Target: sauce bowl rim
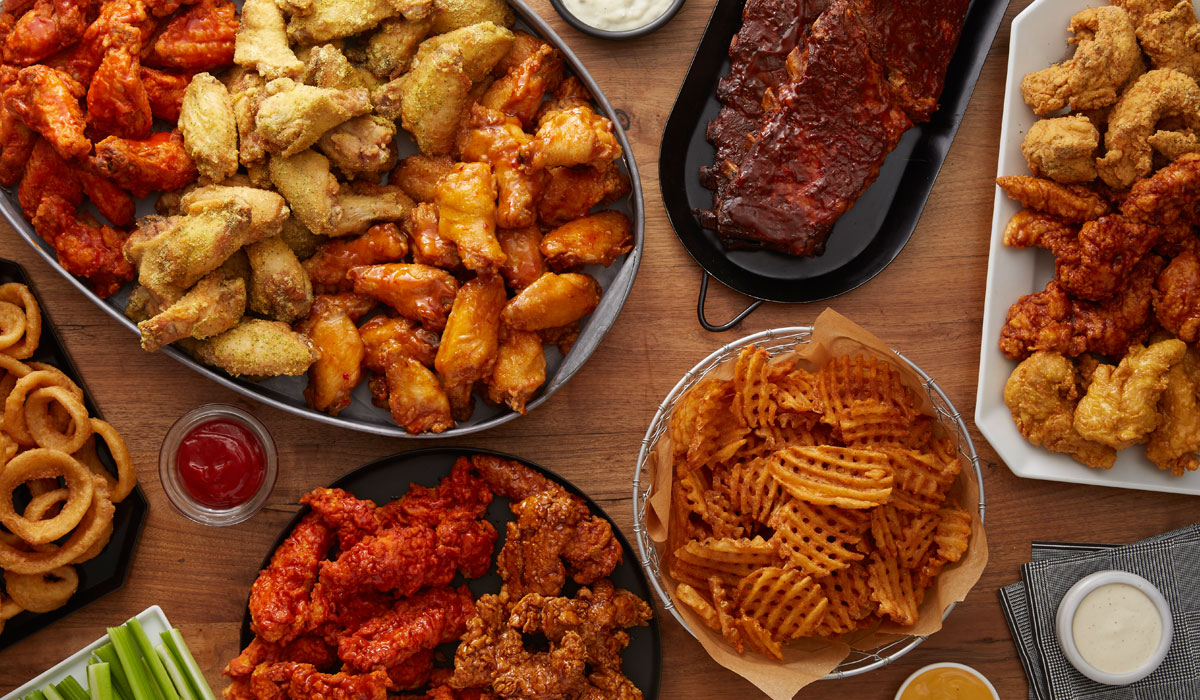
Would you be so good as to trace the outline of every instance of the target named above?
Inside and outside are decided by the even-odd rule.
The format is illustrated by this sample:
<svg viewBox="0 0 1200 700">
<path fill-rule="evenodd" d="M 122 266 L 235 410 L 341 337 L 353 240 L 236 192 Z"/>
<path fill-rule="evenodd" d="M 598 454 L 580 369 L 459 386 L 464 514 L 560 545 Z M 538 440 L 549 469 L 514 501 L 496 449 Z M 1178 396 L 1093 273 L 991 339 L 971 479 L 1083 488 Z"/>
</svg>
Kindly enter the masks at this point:
<svg viewBox="0 0 1200 700">
<path fill-rule="evenodd" d="M 906 678 L 894 696 L 894 700 L 900 700 L 903 694 L 915 679 L 930 670 L 938 668 L 953 668 L 965 671 L 983 682 L 991 694 L 993 700 L 1000 700 L 998 692 L 993 684 L 983 673 L 972 667 L 961 663 L 953 662 L 938 662 L 923 666 L 915 671 Z"/>
</svg>

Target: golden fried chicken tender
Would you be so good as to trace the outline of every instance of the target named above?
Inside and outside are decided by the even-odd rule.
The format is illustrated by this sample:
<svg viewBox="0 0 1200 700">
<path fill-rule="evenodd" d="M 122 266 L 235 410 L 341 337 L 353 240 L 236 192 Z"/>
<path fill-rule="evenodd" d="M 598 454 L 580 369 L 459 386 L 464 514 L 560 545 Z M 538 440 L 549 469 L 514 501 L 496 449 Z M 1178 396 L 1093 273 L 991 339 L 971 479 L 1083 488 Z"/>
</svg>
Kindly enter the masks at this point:
<svg viewBox="0 0 1200 700">
<path fill-rule="evenodd" d="M 614 135 L 612 123 L 606 118 L 596 114 L 590 106 L 578 106 L 559 111 L 547 113 L 540 119 L 537 131 L 533 139 L 521 148 L 521 160 L 528 169 L 535 171 L 557 166 L 571 166 L 584 165 L 599 166 L 613 161 L 621 155 L 621 148 Z"/>
<path fill-rule="evenodd" d="M 1200 153 L 1200 138 L 1195 133 L 1160 130 L 1150 136 L 1147 140 L 1151 147 L 1169 160 L 1176 160 L 1185 154 L 1194 153 Z"/>
<path fill-rule="evenodd" d="M 518 228 L 535 224 L 537 220 L 535 205 L 538 193 L 538 179 L 524 171 L 520 165 L 518 155 L 521 147 L 530 140 L 517 119 L 476 104 L 472 107 L 464 131 L 459 134 L 457 149 L 462 160 L 491 164 L 495 175 L 499 199 L 496 213 L 497 225 L 503 228 Z"/>
<path fill-rule="evenodd" d="M 601 289 L 597 281 L 589 275 L 581 273 L 571 273 L 557 274 L 548 272 L 520 292 L 508 302 L 504 309 L 503 320 L 508 327 L 515 330 L 536 331 L 569 325 L 594 311 L 599 302 Z"/>
<path fill-rule="evenodd" d="M 353 391 L 360 381 L 365 350 L 363 342 L 353 321 L 345 309 L 325 295 L 319 295 L 313 301 L 311 314 L 297 324 L 296 330 L 305 335 L 319 356 L 308 370 L 308 384 L 304 392 L 306 403 L 311 407 L 334 416 L 351 404 Z"/>
<path fill-rule="evenodd" d="M 1076 408 L 1073 425 L 1083 437 L 1105 444 L 1118 450 L 1144 441 L 1158 424 L 1157 404 L 1167 382 L 1167 376 L 1171 367 L 1182 359 L 1187 347 L 1181 340 L 1169 339 L 1146 346 L 1133 345 L 1117 367 L 1101 364 L 1095 370 L 1087 392 Z"/>
<path fill-rule="evenodd" d="M 463 70 L 473 83 L 483 80 L 509 51 L 513 43 L 514 35 L 510 30 L 491 21 L 484 21 L 433 36 L 420 43 L 414 59 L 415 67 L 443 46 L 452 45 L 460 51 Z"/>
<path fill-rule="evenodd" d="M 365 67 L 381 80 L 391 80 L 397 78 L 408 70 L 420 44 L 428 35 L 432 27 L 432 19 L 410 20 L 403 18 L 394 18 L 383 21 L 374 33 L 368 37 L 365 49 L 366 60 Z"/>
<path fill-rule="evenodd" d="M 456 135 L 470 103 L 471 81 L 464 69 L 462 52 L 455 44 L 444 44 L 400 78 L 388 85 L 398 85 L 399 114 L 403 128 L 412 134 L 423 154 L 440 155 L 449 153 L 453 147 Z M 377 112 L 388 118 L 394 116 L 379 108 L 377 97 Z"/>
<path fill-rule="evenodd" d="M 1091 110 L 1111 105 L 1117 101 L 1122 87 L 1140 62 L 1140 53 L 1134 26 L 1128 14 L 1121 7 L 1106 6 L 1086 9 L 1072 17 L 1068 28 L 1074 35 L 1070 41 L 1078 46 L 1071 60 L 1025 75 L 1021 87 L 1023 98 L 1036 114 L 1048 114 L 1070 105 L 1072 110 Z"/>
<path fill-rule="evenodd" d="M 1006 194 L 1028 208 L 1054 215 L 1067 222 L 1074 223 L 1081 223 L 1095 219 L 1109 212 L 1110 205 L 1097 194 L 1080 185 L 1064 185 L 1045 179 L 1029 176 L 1001 176 L 995 181 Z"/>
<path fill-rule="evenodd" d="M 607 267 L 619 256 L 629 252 L 633 247 L 632 224 L 627 216 L 619 211 L 609 210 L 581 218 L 563 225 L 546 234 L 539 246 L 549 267 L 558 272 L 576 269 L 585 265 L 599 264 Z"/>
<path fill-rule="evenodd" d="M 1040 351 L 1021 362 L 1007 380 L 1004 391 L 1004 400 L 1021 435 L 1034 446 L 1043 446 L 1052 451 L 1064 453 L 1089 467 L 1109 469 L 1115 464 L 1116 452 L 1112 447 L 1082 437 L 1075 429 L 1073 424 L 1075 409 L 1079 398 L 1075 368 L 1071 361 L 1058 353 Z"/>
<path fill-rule="evenodd" d="M 1003 242 L 1006 247 L 1022 248 L 1039 247 L 1052 250 L 1062 241 L 1078 238 L 1078 229 L 1068 224 L 1056 216 L 1025 207 L 1013 215 L 1006 226 L 1003 236 Z"/>
<path fill-rule="evenodd" d="M 1099 132 L 1087 117 L 1076 115 L 1067 117 L 1038 120 L 1028 131 L 1022 145 L 1022 152 L 1031 171 L 1036 175 L 1062 183 L 1076 183 L 1089 182 L 1097 177 L 1095 155 L 1100 139 Z"/>
<path fill-rule="evenodd" d="M 421 154 L 404 157 L 389 176 L 389 183 L 399 185 L 407 195 L 417 202 L 434 202 L 436 187 L 440 179 L 454 170 L 455 161 L 448 156 L 432 156 Z"/>
<path fill-rule="evenodd" d="M 184 93 L 178 121 L 178 127 L 183 136 L 184 146 L 194 162 L 203 182 L 220 182 L 233 175 L 238 170 L 238 154 L 237 129 L 232 99 L 225 85 L 208 73 L 200 73 L 193 77 Z"/>
<path fill-rule="evenodd" d="M 161 298 L 173 302 L 183 295 L 184 291 L 220 265 L 246 243 L 251 234 L 252 213 L 249 205 L 231 199 L 224 207 L 193 215 L 170 217 L 151 216 L 143 218 L 124 246 L 124 257 L 137 268 L 139 283 Z"/>
<path fill-rule="evenodd" d="M 496 273 L 482 273 L 475 278 L 463 284 L 455 299 L 435 357 L 435 366 L 450 401 L 452 416 L 462 421 L 471 416 L 470 392 L 475 382 L 490 378 L 498 356 L 501 312 L 508 298 L 503 280 Z"/>
<path fill-rule="evenodd" d="M 1189 129 L 1200 128 L 1200 89 L 1195 80 L 1182 73 L 1169 69 L 1158 69 L 1146 73 L 1124 93 L 1110 115 L 1105 140 L 1106 155 L 1095 162 L 1100 176 L 1106 184 L 1115 189 L 1126 189 L 1152 170 L 1152 149 L 1148 139 L 1155 133 L 1158 122 L 1168 116 L 1180 117 Z"/>
<path fill-rule="evenodd" d="M 285 323 L 260 319 L 248 318 L 221 334 L 194 344 L 191 349 L 197 359 L 206 364 L 220 368 L 233 376 L 265 377 L 272 376 L 295 376 L 305 373 L 316 359 L 316 355 L 305 337 L 295 332 Z"/>
<path fill-rule="evenodd" d="M 411 434 L 419 434 L 427 432 L 440 433 L 454 426 L 454 420 L 451 415 L 451 407 L 446 393 L 433 372 L 415 359 L 401 354 L 397 356 L 388 363 L 385 377 L 388 390 L 388 404 L 393 420 Z"/>
<path fill-rule="evenodd" d="M 255 118 L 256 131 L 263 137 L 267 150 L 285 157 L 296 155 L 316 143 L 323 133 L 353 117 L 368 113 L 371 109 L 368 91 L 364 88 L 336 89 L 299 84 L 288 78 L 280 78 L 266 83 L 266 96 L 259 105 Z"/>
<path fill-rule="evenodd" d="M 274 191 L 239 185 L 209 185 L 192 189 L 182 196 L 179 202 L 179 213 L 190 215 L 223 208 L 229 201 L 235 201 L 248 206 L 251 214 L 250 232 L 245 243 L 252 243 L 280 234 L 285 222 L 290 218 L 290 212 L 283 197 Z"/>
<path fill-rule="evenodd" d="M 398 13 L 390 0 L 311 0 L 311 6 L 305 11 L 292 14 L 287 26 L 287 34 L 292 41 L 302 45 L 312 45 L 365 32 L 375 27 L 382 21 Z M 305 5 L 309 5 L 309 0 L 304 0 Z"/>
<path fill-rule="evenodd" d="M 1154 13 L 1169 10 L 1177 4 L 1177 0 L 1113 0 L 1112 5 L 1124 8 L 1129 15 L 1135 27 L 1141 24 L 1145 18 Z"/>
<path fill-rule="evenodd" d="M 1189 347 L 1180 361 L 1172 366 L 1167 375 L 1167 384 L 1160 397 L 1158 407 L 1160 418 L 1157 426 L 1148 438 L 1145 455 L 1161 469 L 1169 471 L 1175 476 L 1181 476 L 1200 467 L 1200 459 L 1196 454 L 1200 449 L 1200 351 L 1193 347 Z"/>
<path fill-rule="evenodd" d="M 241 66 L 252 68 L 269 80 L 282 77 L 297 78 L 305 67 L 289 45 L 283 12 L 274 0 L 245 0 L 235 43 L 234 63 Z"/>
<path fill-rule="evenodd" d="M 439 268 L 418 264 L 391 263 L 379 265 L 363 266 L 351 268 L 346 275 L 353 281 L 355 293 L 369 296 L 390 306 L 403 316 L 417 321 L 430 330 L 441 330 L 445 326 L 455 298 L 459 291 L 459 285 L 453 276 Z"/>
<path fill-rule="evenodd" d="M 1194 79 L 1200 79 L 1200 27 L 1190 0 L 1182 0 L 1171 9 L 1149 14 L 1137 24 L 1136 33 L 1143 50 L 1155 68 L 1167 68 L 1179 71 Z"/>
<path fill-rule="evenodd" d="M 455 243 L 464 265 L 471 270 L 496 270 L 505 260 L 505 255 L 496 238 L 496 206 L 497 190 L 491 167 L 486 163 L 458 163 L 450 173 L 440 179 L 435 190 L 435 200 L 439 210 L 439 235 Z"/>
<path fill-rule="evenodd" d="M 396 164 L 397 150 L 395 139 L 396 127 L 394 121 L 368 114 L 353 118 L 325 132 L 317 142 L 317 147 L 345 177 L 352 179 L 361 176 L 377 176 L 392 169 Z"/>
<path fill-rule="evenodd" d="M 205 276 L 182 297 L 165 309 L 138 324 L 141 335 L 141 346 L 144 351 L 153 352 L 182 338 L 204 339 L 228 330 L 240 321 L 245 312 L 247 299 L 245 281 L 222 266 Z"/>
<path fill-rule="evenodd" d="M 503 27 L 511 27 L 515 20 L 515 15 L 505 0 L 434 0 L 433 23 L 432 33 L 442 34 L 464 27 L 484 22 L 490 22 Z"/>
<path fill-rule="evenodd" d="M 504 329 L 501 334 L 496 363 L 491 376 L 487 378 L 488 397 L 492 402 L 505 404 L 518 413 L 525 414 L 527 402 L 546 381 L 546 362 L 540 336 L 534 332 L 510 330 Z"/>
<path fill-rule="evenodd" d="M 251 269 L 251 275 L 248 296 L 249 309 L 273 320 L 291 323 L 309 314 L 313 300 L 313 291 L 308 275 L 294 253 L 279 236 L 274 236 L 245 247 Z"/>
</svg>

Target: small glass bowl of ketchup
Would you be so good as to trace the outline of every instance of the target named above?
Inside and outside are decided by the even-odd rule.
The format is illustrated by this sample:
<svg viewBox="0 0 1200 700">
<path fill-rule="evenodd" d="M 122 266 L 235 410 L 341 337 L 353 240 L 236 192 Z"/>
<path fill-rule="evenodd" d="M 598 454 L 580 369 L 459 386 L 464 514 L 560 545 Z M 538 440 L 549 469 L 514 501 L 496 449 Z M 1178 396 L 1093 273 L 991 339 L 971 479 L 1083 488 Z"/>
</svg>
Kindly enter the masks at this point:
<svg viewBox="0 0 1200 700">
<path fill-rule="evenodd" d="M 160 451 L 160 479 L 171 503 L 188 518 L 207 525 L 226 526 L 243 522 L 261 510 L 273 488 L 278 472 L 276 446 L 265 426 L 249 413 L 231 405 L 211 404 L 190 411 L 177 421 L 167 433 Z"/>
</svg>

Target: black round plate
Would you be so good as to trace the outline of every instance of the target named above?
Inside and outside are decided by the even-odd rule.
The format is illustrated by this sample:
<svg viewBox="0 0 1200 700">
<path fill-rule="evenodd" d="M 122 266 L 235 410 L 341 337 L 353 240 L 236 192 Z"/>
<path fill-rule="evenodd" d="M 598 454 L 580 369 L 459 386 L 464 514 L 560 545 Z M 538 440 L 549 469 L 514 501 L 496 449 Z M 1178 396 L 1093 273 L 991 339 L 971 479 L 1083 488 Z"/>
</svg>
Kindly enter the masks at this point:
<svg viewBox="0 0 1200 700">
<path fill-rule="evenodd" d="M 463 448 L 432 448 L 401 453 L 375 460 L 350 472 L 333 482 L 329 487 L 345 489 L 359 498 L 371 499 L 380 505 L 396 499 L 408 492 L 410 482 L 432 487 L 449 474 L 457 457 L 485 454 L 516 461 L 536 470 L 585 501 L 593 513 L 611 521 L 601 508 L 573 484 L 541 466 L 514 456 L 494 451 Z M 623 653 L 623 671 L 643 693 L 646 700 L 654 700 L 658 697 L 661 671 L 661 646 L 658 614 L 656 610 L 648 626 L 629 629 L 630 643 Z M 614 522 L 613 531 L 622 546 L 623 560 L 609 577 L 615 586 L 633 592 L 653 606 L 653 594 L 632 548 Z M 512 520 L 509 498 L 496 497 L 485 516 L 497 529 L 499 536 L 493 556 L 500 551 L 505 539 L 505 523 Z M 500 592 L 501 579 L 493 566 L 486 576 L 465 582 L 475 596 Z M 309 509 L 301 509 L 283 530 L 264 559 L 261 568 L 266 568 L 274 552 Z M 241 642 L 243 649 L 252 639 L 248 602 L 242 625 Z M 562 595 L 573 595 L 578 586 L 568 581 Z M 447 645 L 447 649 L 452 657 L 454 645 Z"/>
<path fill-rule="evenodd" d="M 912 235 L 941 166 L 950 147 L 1009 0 L 974 0 L 969 8 L 958 47 L 949 67 L 938 109 L 930 121 L 909 130 L 883 164 L 877 180 L 836 223 L 823 255 L 813 258 L 799 258 L 765 250 L 725 250 L 714 231 L 701 227 L 692 211 L 712 208 L 712 192 L 700 184 L 699 168 L 712 165 L 716 149 L 704 138 L 707 125 L 722 109 L 715 95 L 717 83 L 729 70 L 728 47 L 739 27 L 745 0 L 718 0 L 665 126 L 660 151 L 660 186 L 664 204 L 675 232 L 691 256 L 710 275 L 735 291 L 760 300 L 790 303 L 818 301 L 848 292 L 873 278 L 898 255 Z"/>
<path fill-rule="evenodd" d="M 0 636 L 1 650 L 48 626 L 55 621 L 121 588 L 132 565 L 133 555 L 148 509 L 141 487 L 137 486 L 124 501 L 116 505 L 113 523 L 114 531 L 109 543 L 98 557 L 75 567 L 79 577 L 79 588 L 65 606 L 51 612 L 39 614 L 24 612 L 7 621 Z M 49 313 L 24 270 L 15 262 L 0 258 L 0 284 L 15 282 L 27 285 L 37 298 L 42 314 L 42 333 L 39 347 L 32 360 L 49 363 L 59 368 L 83 389 L 85 406 L 93 417 L 103 419 L 79 373 L 56 332 Z M 116 474 L 115 466 L 107 449 L 98 449 L 99 457 L 112 474 Z"/>
</svg>

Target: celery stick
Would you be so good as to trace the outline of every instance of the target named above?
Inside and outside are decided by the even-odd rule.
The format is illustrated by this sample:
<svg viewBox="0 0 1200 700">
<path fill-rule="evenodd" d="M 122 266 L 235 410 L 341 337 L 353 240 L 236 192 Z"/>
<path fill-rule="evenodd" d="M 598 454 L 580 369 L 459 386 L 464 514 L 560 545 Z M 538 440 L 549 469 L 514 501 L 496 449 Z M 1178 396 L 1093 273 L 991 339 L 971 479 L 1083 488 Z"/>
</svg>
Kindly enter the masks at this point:
<svg viewBox="0 0 1200 700">
<path fill-rule="evenodd" d="M 134 700 L 157 700 L 154 689 L 153 680 L 145 668 L 132 632 L 128 628 L 123 627 L 108 628 L 108 633 L 113 645 L 120 664 L 126 675 L 131 691 Z"/>
<path fill-rule="evenodd" d="M 161 634 L 162 639 L 192 684 L 192 688 L 198 700 L 216 700 L 214 695 L 204 675 L 195 660 L 181 633 L 177 629 L 173 628 Z"/>
<path fill-rule="evenodd" d="M 52 685 L 49 685 L 42 689 L 45 696 L 46 700 L 63 700 L 62 696 L 58 692 Z"/>
<path fill-rule="evenodd" d="M 141 658 L 140 662 L 144 672 L 148 675 L 151 687 L 155 700 L 165 700 L 162 690 L 154 678 L 147 662 L 145 658 Z"/>
<path fill-rule="evenodd" d="M 110 642 L 93 651 L 94 656 L 98 661 L 109 663 L 110 667 L 110 673 L 114 692 L 120 700 L 135 700 L 126 675 L 121 665 L 113 644 Z"/>
<path fill-rule="evenodd" d="M 88 680 L 90 696 L 91 700 L 113 700 L 113 688 L 111 678 L 110 664 L 104 663 L 98 663 L 88 667 Z"/>
<path fill-rule="evenodd" d="M 22 700 L 47 700 L 43 692 L 39 690 L 37 690 L 24 697 L 26 698 Z"/>
<path fill-rule="evenodd" d="M 196 700 L 191 688 L 188 680 L 168 649 L 165 644 L 161 644 L 154 648 L 172 681 L 182 700 Z"/>
<path fill-rule="evenodd" d="M 165 700 L 180 700 L 179 694 L 174 687 L 170 677 L 161 660 L 155 652 L 149 639 L 140 622 L 135 618 L 131 618 L 125 625 L 131 631 L 144 658 Z"/>
<path fill-rule="evenodd" d="M 68 676 L 54 687 L 62 695 L 65 700 L 89 700 L 88 693 L 73 676 Z"/>
</svg>

